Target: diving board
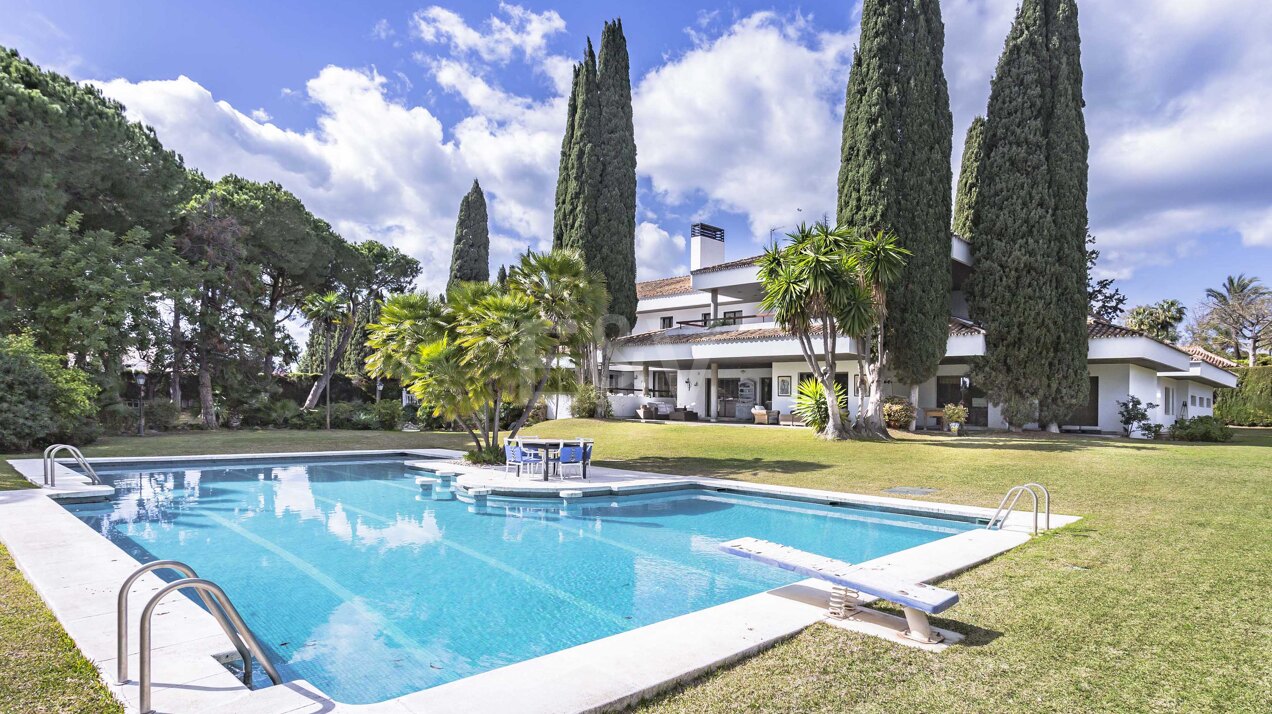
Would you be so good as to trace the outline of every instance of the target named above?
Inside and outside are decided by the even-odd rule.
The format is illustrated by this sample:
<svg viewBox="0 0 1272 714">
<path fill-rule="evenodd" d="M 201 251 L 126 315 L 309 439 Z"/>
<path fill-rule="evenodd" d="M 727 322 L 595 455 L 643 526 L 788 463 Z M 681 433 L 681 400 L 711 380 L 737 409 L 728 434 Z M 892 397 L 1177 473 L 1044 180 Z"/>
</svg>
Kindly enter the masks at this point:
<svg viewBox="0 0 1272 714">
<path fill-rule="evenodd" d="M 898 577 L 879 567 L 856 565 L 760 539 L 745 537 L 726 542 L 719 546 L 723 552 L 813 578 L 821 579 L 839 587 L 873 596 L 900 605 L 905 613 L 909 629 L 903 634 L 908 638 L 927 643 L 938 642 L 942 637 L 933 631 L 927 621 L 927 614 L 936 614 L 947 610 L 959 601 L 958 593 Z"/>
</svg>

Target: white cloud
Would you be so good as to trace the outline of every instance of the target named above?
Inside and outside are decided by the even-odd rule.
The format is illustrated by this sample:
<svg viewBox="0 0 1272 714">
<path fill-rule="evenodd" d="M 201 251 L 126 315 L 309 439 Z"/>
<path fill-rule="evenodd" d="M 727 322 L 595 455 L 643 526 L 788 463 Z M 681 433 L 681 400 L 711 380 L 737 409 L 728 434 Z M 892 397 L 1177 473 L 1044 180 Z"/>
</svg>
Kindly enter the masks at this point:
<svg viewBox="0 0 1272 714">
<path fill-rule="evenodd" d="M 155 127 L 165 144 L 184 155 L 187 162 L 215 178 L 230 172 L 259 180 L 277 180 L 302 198 L 314 213 L 328 220 L 349 240 L 376 239 L 394 244 L 421 259 L 427 267 L 448 264 L 455 209 L 472 180 L 457 144 L 444 139 L 442 124 L 426 109 L 390 102 L 385 96 L 385 79 L 374 72 L 328 67 L 306 84 L 305 93 L 318 109 L 317 129 L 301 133 L 258 122 L 222 101 L 216 101 L 209 91 L 189 78 L 132 83 L 121 79 L 99 84 L 104 92 L 125 103 L 131 116 Z M 422 284 L 435 290 L 445 282 L 444 271 L 426 271 Z"/>
<path fill-rule="evenodd" d="M 472 53 L 489 62 L 507 63 L 518 50 L 526 59 L 542 56 L 546 51 L 548 38 L 565 30 L 565 22 L 555 10 L 536 13 L 519 6 L 501 2 L 499 8 L 501 15 L 492 16 L 486 22 L 486 32 L 471 27 L 457 12 L 438 6 L 432 6 L 416 12 L 411 19 L 412 32 L 418 38 L 429 43 L 446 43 L 458 54 Z"/>
<path fill-rule="evenodd" d="M 1089 201 L 1091 228 L 1101 246 L 1101 272 L 1123 278 L 1133 277 L 1137 268 L 1168 265 L 1206 248 L 1205 238 L 1239 233 L 1245 246 L 1271 245 L 1268 188 L 1272 180 L 1272 125 L 1266 119 L 1272 112 L 1272 48 L 1265 39 L 1272 24 L 1272 6 L 1259 0 L 1231 0 L 1221 3 L 1165 3 L 1155 0 L 1080 3 L 1087 129 L 1091 144 Z M 984 114 L 991 78 L 1017 3 L 992 0 L 962 0 L 943 3 L 947 44 L 945 66 L 955 118 L 955 170 L 966 128 L 974 114 Z"/>
<path fill-rule="evenodd" d="M 258 108 L 251 111 L 250 115 L 252 119 L 259 123 L 265 123 L 270 121 L 272 117 L 268 111 L 263 108 Z"/>
<path fill-rule="evenodd" d="M 747 215 L 756 245 L 767 239 L 770 228 L 789 225 L 803 216 L 833 213 L 839 152 L 842 95 L 853 38 L 851 34 L 815 33 L 807 17 L 786 18 L 762 11 L 737 22 L 721 36 L 663 64 L 641 79 L 633 95 L 639 172 L 649 177 L 656 195 L 671 205 L 707 201 L 711 206 Z"/>
<path fill-rule="evenodd" d="M 382 18 L 373 25 L 371 32 L 372 37 L 379 40 L 385 40 L 389 39 L 395 35 L 395 31 L 387 19 Z"/>
<path fill-rule="evenodd" d="M 636 244 L 637 276 L 638 280 L 647 280 L 674 275 L 688 274 L 688 267 L 685 259 L 686 239 L 684 235 L 678 233 L 674 235 L 654 223 L 643 221 L 638 224 L 636 231 Z"/>
<path fill-rule="evenodd" d="M 432 110 L 395 99 L 410 88 L 410 79 L 396 72 L 393 86 L 375 71 L 327 67 L 301 89 L 282 91 L 317 107 L 317 125 L 306 132 L 273 126 L 263 109 L 245 115 L 190 79 L 135 83 L 121 80 L 102 83 L 103 90 L 124 102 L 133 116 L 154 125 L 163 141 L 213 178 L 227 172 L 281 181 L 350 239 L 375 238 L 395 243 L 432 266 L 447 265 L 457 203 L 475 177 L 485 187 L 492 221 L 492 265 L 510 261 L 528 245 L 544 249 L 550 239 L 554 186 L 573 60 L 551 52 L 551 41 L 566 28 L 559 14 L 506 4 L 482 21 L 436 6 L 419 11 L 410 20 L 410 35 L 429 52 L 416 55 L 437 89 L 460 100 L 458 117 L 444 123 Z M 1081 5 L 1088 129 L 1091 139 L 1091 222 L 1103 252 L 1102 272 L 1128 278 L 1140 266 L 1168 264 L 1206 247 L 1204 235 L 1239 234 L 1252 251 L 1272 245 L 1272 215 L 1266 190 L 1272 181 L 1272 49 L 1262 36 L 1272 24 L 1272 5 L 1248 0 L 1206 5 L 1128 0 Z M 852 8 L 845 31 L 829 32 L 813 17 L 762 12 L 743 17 L 704 13 L 692 31 L 692 46 L 633 78 L 639 176 L 653 195 L 643 193 L 637 248 L 641 279 L 685 271 L 684 237 L 661 227 L 686 216 L 708 220 L 719 210 L 744 214 L 756 246 L 768 239 L 769 229 L 834 213 L 842 105 L 859 8 Z M 946 70 L 955 118 L 955 166 L 970 116 L 984 111 L 993 69 L 1015 11 L 1015 0 L 947 0 L 943 5 L 947 34 Z M 522 61 L 539 87 L 506 86 L 505 64 Z M 444 282 L 443 270 L 427 273 L 423 285 L 434 290 Z M 634 53 L 642 38 L 629 37 Z"/>
</svg>

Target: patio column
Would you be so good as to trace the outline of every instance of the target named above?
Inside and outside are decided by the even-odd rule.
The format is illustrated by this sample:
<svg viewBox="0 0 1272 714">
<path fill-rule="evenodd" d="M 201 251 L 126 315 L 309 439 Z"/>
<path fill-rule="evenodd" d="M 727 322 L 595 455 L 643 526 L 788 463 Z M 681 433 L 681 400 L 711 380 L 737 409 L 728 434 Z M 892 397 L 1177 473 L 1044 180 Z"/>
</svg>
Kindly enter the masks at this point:
<svg viewBox="0 0 1272 714">
<path fill-rule="evenodd" d="M 710 392 L 708 396 L 709 401 L 708 406 L 708 410 L 710 414 L 710 421 L 715 422 L 718 416 L 718 397 L 719 375 L 718 363 L 713 362 L 710 366 L 711 370 L 711 383 Z"/>
<path fill-rule="evenodd" d="M 718 309 L 718 290 L 713 288 L 710 292 L 710 311 L 712 320 L 719 318 Z"/>
<path fill-rule="evenodd" d="M 643 383 L 642 390 L 642 395 L 646 397 L 650 396 L 650 369 L 648 364 L 643 365 L 642 376 Z"/>
</svg>

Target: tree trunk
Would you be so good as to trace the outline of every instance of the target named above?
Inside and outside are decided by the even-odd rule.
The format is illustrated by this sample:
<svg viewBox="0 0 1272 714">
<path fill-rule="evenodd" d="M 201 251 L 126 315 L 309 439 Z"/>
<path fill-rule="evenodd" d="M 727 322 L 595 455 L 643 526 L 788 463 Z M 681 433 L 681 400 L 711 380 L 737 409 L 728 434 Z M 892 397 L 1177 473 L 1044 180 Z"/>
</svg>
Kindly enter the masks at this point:
<svg viewBox="0 0 1272 714">
<path fill-rule="evenodd" d="M 335 370 L 341 361 L 350 341 L 356 326 L 352 309 L 345 325 L 341 329 L 335 350 L 329 357 L 323 373 L 312 387 L 303 407 L 308 410 L 316 407 L 320 398 L 328 387 Z"/>
<path fill-rule="evenodd" d="M 913 432 L 916 430 L 916 424 L 918 415 L 919 385 L 915 384 L 910 386 L 910 395 L 909 397 L 911 405 L 914 409 L 914 415 L 910 420 L 906 430 Z"/>
<path fill-rule="evenodd" d="M 201 415 L 204 427 L 210 430 L 218 430 L 218 422 L 213 401 L 212 376 L 206 348 L 201 350 L 199 358 L 198 387 L 201 410 Z"/>
<path fill-rule="evenodd" d="M 1249 345 L 1248 350 L 1248 367 L 1255 367 L 1257 364 L 1257 337 L 1251 336 L 1248 341 Z"/>
<path fill-rule="evenodd" d="M 180 410 L 182 399 L 181 376 L 181 366 L 184 355 L 184 345 L 182 332 L 179 300 L 174 299 L 171 332 L 172 365 L 171 369 L 170 398 L 176 408 Z"/>
</svg>

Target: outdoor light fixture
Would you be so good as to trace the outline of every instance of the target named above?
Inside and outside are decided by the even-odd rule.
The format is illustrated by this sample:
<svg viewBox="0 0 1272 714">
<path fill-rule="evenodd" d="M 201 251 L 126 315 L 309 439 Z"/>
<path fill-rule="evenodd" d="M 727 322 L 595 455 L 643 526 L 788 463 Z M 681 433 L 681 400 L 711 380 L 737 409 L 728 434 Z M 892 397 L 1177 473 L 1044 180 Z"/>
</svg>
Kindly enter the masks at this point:
<svg viewBox="0 0 1272 714">
<path fill-rule="evenodd" d="M 146 374 L 143 372 L 136 372 L 135 379 L 139 389 L 139 427 L 138 436 L 144 436 L 145 432 L 145 417 L 144 413 L 145 399 L 144 387 L 146 382 Z"/>
</svg>

